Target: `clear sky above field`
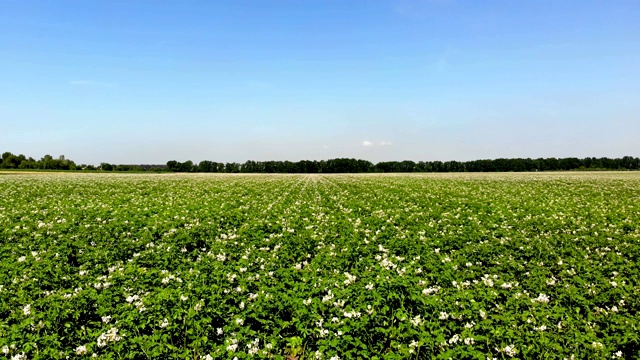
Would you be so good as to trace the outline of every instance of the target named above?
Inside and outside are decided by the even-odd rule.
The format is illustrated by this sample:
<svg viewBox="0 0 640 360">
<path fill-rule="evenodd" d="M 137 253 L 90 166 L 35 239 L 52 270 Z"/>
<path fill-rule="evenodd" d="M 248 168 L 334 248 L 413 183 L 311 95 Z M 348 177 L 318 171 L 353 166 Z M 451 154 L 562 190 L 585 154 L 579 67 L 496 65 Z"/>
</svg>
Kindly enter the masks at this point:
<svg viewBox="0 0 640 360">
<path fill-rule="evenodd" d="M 350 157 L 372 160 L 466 160 L 503 157 L 640 156 L 640 4 L 637 0 L 575 1 L 354 0 L 112 1 L 54 1 L 0 0 L 0 150 L 37 157 L 63 154 L 79 163 L 164 163 L 169 159 L 201 161 L 290 160 Z"/>
</svg>

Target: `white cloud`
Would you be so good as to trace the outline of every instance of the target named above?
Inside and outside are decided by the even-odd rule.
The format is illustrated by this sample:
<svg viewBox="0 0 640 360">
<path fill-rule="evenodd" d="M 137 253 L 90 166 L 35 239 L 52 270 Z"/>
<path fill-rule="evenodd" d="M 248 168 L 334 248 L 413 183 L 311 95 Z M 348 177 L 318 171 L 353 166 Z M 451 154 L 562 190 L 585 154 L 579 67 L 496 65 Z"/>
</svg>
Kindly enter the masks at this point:
<svg viewBox="0 0 640 360">
<path fill-rule="evenodd" d="M 362 146 L 366 147 L 370 147 L 374 145 L 373 144 L 371 141 L 366 140 L 362 142 Z"/>
<path fill-rule="evenodd" d="M 384 141 L 382 141 L 378 144 L 381 146 L 391 146 L 392 144 L 392 142 Z"/>
<path fill-rule="evenodd" d="M 330 147 L 327 145 L 323 145 L 322 147 L 323 149 L 327 149 Z"/>
</svg>

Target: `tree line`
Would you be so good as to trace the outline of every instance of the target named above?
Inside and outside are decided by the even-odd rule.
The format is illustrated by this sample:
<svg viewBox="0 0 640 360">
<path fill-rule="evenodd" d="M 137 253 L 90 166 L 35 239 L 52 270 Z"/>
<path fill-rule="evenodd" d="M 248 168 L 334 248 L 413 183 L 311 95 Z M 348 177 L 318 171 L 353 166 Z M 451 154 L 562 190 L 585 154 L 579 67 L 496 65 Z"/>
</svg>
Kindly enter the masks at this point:
<svg viewBox="0 0 640 360">
<path fill-rule="evenodd" d="M 183 163 L 173 160 L 167 163 L 167 171 L 180 172 L 211 172 L 234 173 L 361 173 L 416 172 L 514 172 L 547 171 L 592 170 L 640 170 L 640 158 L 626 156 L 622 158 L 541 158 L 535 159 L 521 158 L 465 161 L 422 161 L 416 162 L 408 160 L 373 163 L 365 160 L 344 158 L 316 161 L 303 160 L 298 162 L 284 161 L 248 161 L 242 164 L 236 163 L 219 163 L 211 161 L 203 161 L 198 164 L 188 161 Z"/>
<path fill-rule="evenodd" d="M 83 164 L 76 164 L 73 160 L 67 159 L 63 154 L 56 158 L 50 155 L 46 155 L 38 160 L 31 157 L 27 157 L 22 154 L 16 155 L 9 152 L 3 152 L 0 164 L 0 169 L 29 169 L 52 170 L 82 170 L 93 171 L 97 170 L 108 171 L 164 171 L 167 165 L 128 165 L 124 164 L 114 165 L 106 163 L 102 163 L 98 166 Z"/>
<path fill-rule="evenodd" d="M 47 155 L 38 160 L 22 155 L 15 155 L 10 152 L 4 152 L 0 164 L 0 169 L 37 169 L 98 171 L 149 172 L 193 172 L 216 173 L 370 173 L 407 172 L 516 172 L 539 171 L 600 170 L 640 170 L 640 158 L 628 156 L 620 158 L 596 158 L 592 157 L 582 158 L 540 158 L 536 159 L 522 158 L 464 161 L 398 161 L 380 162 L 376 164 L 366 160 L 343 158 L 316 161 L 304 160 L 295 162 L 287 161 L 256 161 L 250 160 L 243 163 L 225 163 L 205 160 L 196 164 L 190 160 L 183 162 L 172 160 L 163 165 L 143 165 L 111 164 L 104 162 L 97 166 L 83 164 L 79 165 L 61 155 L 57 158 Z"/>
<path fill-rule="evenodd" d="M 66 159 L 64 155 L 60 155 L 58 158 L 54 158 L 50 155 L 46 155 L 38 161 L 31 157 L 27 158 L 24 154 L 15 155 L 10 152 L 4 152 L 2 155 L 2 162 L 0 162 L 0 169 L 44 169 L 67 170 L 75 170 L 78 168 L 73 160 Z"/>
</svg>

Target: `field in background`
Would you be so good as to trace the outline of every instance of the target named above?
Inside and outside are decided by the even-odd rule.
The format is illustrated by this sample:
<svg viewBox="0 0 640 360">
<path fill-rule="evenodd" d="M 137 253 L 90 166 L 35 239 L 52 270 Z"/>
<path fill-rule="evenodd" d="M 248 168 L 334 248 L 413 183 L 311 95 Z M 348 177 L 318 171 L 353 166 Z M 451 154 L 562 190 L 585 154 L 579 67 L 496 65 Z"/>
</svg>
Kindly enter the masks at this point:
<svg viewBox="0 0 640 360">
<path fill-rule="evenodd" d="M 83 358 L 95 354 L 100 358 L 287 358 L 294 359 L 407 358 L 634 358 L 640 350 L 640 300 L 634 294 L 640 293 L 640 172 L 573 172 L 569 173 L 501 173 L 317 175 L 108 174 L 24 173 L 0 176 L 0 348 L 9 357 L 25 353 L 27 358 Z"/>
</svg>

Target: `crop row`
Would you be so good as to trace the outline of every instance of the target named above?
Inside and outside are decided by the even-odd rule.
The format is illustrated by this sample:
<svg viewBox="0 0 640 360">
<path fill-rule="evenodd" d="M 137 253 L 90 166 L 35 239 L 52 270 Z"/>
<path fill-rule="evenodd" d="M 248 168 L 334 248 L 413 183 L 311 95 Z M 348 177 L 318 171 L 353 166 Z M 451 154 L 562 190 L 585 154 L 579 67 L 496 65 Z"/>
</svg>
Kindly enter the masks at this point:
<svg viewBox="0 0 640 360">
<path fill-rule="evenodd" d="M 640 175 L 605 173 L 601 174 L 443 175 L 412 176 L 376 175 L 150 175 L 60 174 L 0 175 L 0 349 L 12 359 L 99 358 L 107 359 L 160 358 L 191 359 L 235 358 L 345 359 L 356 358 L 635 358 L 640 350 L 639 327 L 640 257 Z"/>
</svg>

